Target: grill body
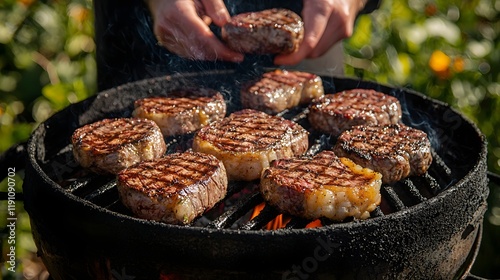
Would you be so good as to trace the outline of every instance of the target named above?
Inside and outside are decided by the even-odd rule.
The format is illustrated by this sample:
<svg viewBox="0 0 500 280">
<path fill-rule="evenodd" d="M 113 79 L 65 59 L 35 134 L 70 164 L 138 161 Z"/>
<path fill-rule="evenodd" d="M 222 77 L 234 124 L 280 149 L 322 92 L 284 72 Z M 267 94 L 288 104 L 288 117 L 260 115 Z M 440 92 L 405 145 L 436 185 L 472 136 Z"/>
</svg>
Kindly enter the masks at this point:
<svg viewBox="0 0 500 280">
<path fill-rule="evenodd" d="M 69 137 L 77 127 L 107 117 L 129 116 L 135 99 L 148 96 L 161 95 L 170 90 L 196 84 L 217 89 L 225 94 L 234 111 L 239 108 L 239 101 L 232 97 L 245 79 L 252 78 L 251 74 L 240 75 L 231 71 L 178 76 L 172 76 L 132 83 L 103 92 L 95 97 L 73 105 L 56 114 L 35 130 L 28 143 L 28 160 L 24 187 L 25 207 L 30 215 L 34 237 L 41 256 L 54 279 L 110 279 L 132 275 L 137 279 L 158 279 L 162 276 L 184 279 L 232 279 L 239 278 L 262 279 L 362 279 L 447 279 L 460 278 L 483 219 L 488 192 L 486 170 L 486 141 L 474 125 L 445 104 L 429 99 L 418 93 L 357 80 L 323 77 L 327 93 L 355 87 L 372 88 L 398 97 L 404 108 L 404 122 L 427 132 L 432 140 L 435 151 L 445 164 L 432 175 L 439 183 L 437 188 L 427 187 L 427 194 L 416 204 L 395 196 L 395 201 L 389 201 L 393 210 L 366 220 L 332 224 L 317 228 L 281 229 L 272 231 L 210 227 L 183 227 L 138 219 L 94 203 L 91 198 L 106 196 L 109 190 L 105 187 L 95 195 L 77 195 L 57 182 L 77 167 L 68 152 Z M 405 185 L 385 188 L 389 198 Z"/>
</svg>

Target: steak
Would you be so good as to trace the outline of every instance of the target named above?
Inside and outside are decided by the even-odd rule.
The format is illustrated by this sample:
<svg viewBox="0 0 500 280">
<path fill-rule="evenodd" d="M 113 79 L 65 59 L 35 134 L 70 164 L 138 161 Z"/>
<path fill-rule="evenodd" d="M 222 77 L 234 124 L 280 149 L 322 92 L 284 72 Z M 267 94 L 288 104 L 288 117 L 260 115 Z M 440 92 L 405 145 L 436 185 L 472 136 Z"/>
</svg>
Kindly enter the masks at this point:
<svg viewBox="0 0 500 280">
<path fill-rule="evenodd" d="M 105 174 L 108 173 L 115 174 L 125 168 L 144 160 L 151 160 L 162 156 L 166 150 L 166 145 L 160 130 L 158 126 L 152 121 L 147 119 L 133 118 L 116 118 L 114 119 L 105 119 L 76 129 L 72 136 L 73 154 L 76 160 L 82 167 L 87 168 L 97 173 Z"/>
<path fill-rule="evenodd" d="M 337 155 L 347 157 L 359 165 L 369 168 L 381 173 L 383 183 L 392 183 L 413 175 L 423 175 L 431 165 L 432 159 L 430 142 L 426 133 L 420 130 L 406 126 L 402 124 L 396 124 L 387 126 L 356 126 L 349 130 L 343 132 L 339 137 L 336 144 L 333 149 Z"/>
<path fill-rule="evenodd" d="M 250 83 L 241 89 L 241 100 L 243 108 L 249 108 L 265 112 L 269 114 L 275 114 L 289 108 L 292 108 L 300 104 L 305 104 L 309 103 L 314 99 L 323 96 L 324 92 L 321 78 L 317 75 L 305 72 L 295 71 L 290 71 L 277 69 L 263 74 L 261 78 Z"/>
<path fill-rule="evenodd" d="M 343 131 L 357 125 L 386 125 L 398 123 L 402 115 L 400 103 L 396 98 L 374 90 L 366 89 L 353 89 L 333 94 L 328 94 L 319 99 L 311 104 L 308 118 L 313 128 L 319 131 L 337 136 Z"/>
<path fill-rule="evenodd" d="M 234 113 L 224 119 L 201 128 L 195 135 L 193 142 L 193 150 L 214 155 L 223 162 L 230 180 L 243 180 L 248 181 L 259 179 L 263 169 L 269 166 L 270 162 L 277 159 L 296 156 L 304 154 L 308 148 L 308 132 L 297 123 L 280 117 L 249 109 L 245 109 Z"/>
<path fill-rule="evenodd" d="M 226 113 L 226 104 L 223 97 L 219 91 L 201 88 L 199 89 L 179 90 L 171 93 L 168 97 L 155 97 L 140 99 L 135 102 L 135 109 L 132 116 L 150 119 L 157 123 L 165 137 L 190 133 L 197 130 L 211 122 L 224 118 Z"/>
<path fill-rule="evenodd" d="M 263 11 L 244 13 L 233 16 L 222 28 L 221 33 L 222 38 L 226 43 L 229 48 L 242 53 L 255 54 L 284 54 L 296 52 L 303 39 L 304 33 L 304 24 L 300 16 L 292 11 L 285 9 L 269 9 Z"/>
<path fill-rule="evenodd" d="M 227 177 L 224 166 L 215 156 L 199 153 L 185 152 L 169 154 L 162 158 L 151 161 L 145 161 L 121 171 L 118 175 L 117 185 L 121 201 L 138 217 L 173 224 L 188 224 L 225 197 L 227 192 Z"/>
<path fill-rule="evenodd" d="M 380 189 L 381 185 L 381 174 L 360 166 L 346 158 L 339 158 L 331 151 L 323 151 L 311 158 L 306 157 L 287 159 L 280 159 L 273 162 L 270 167 L 263 171 L 260 186 L 261 192 L 266 202 L 284 213 L 308 219 L 326 218 L 340 222 L 350 216 L 359 219 L 365 219 L 369 217 L 371 212 L 381 203 Z"/>
</svg>

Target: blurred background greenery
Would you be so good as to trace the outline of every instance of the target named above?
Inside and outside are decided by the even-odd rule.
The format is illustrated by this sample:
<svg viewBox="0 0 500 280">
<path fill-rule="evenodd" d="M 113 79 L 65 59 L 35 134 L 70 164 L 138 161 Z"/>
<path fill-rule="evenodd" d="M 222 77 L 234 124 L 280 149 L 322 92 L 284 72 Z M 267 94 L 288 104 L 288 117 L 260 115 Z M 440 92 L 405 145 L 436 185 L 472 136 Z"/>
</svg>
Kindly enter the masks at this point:
<svg viewBox="0 0 500 280">
<path fill-rule="evenodd" d="M 371 14 L 359 17 L 354 35 L 345 41 L 346 55 L 346 75 L 358 77 L 396 86 L 408 87 L 450 104 L 473 120 L 487 137 L 489 144 L 489 170 L 500 173 L 500 135 L 496 131 L 500 126 L 500 0 L 383 0 L 380 9 Z M 54 113 L 70 104 L 86 98 L 96 93 L 95 44 L 93 38 L 92 0 L 0 0 L 0 154 L 12 145 L 26 140 L 35 126 Z M 489 200 L 490 206 L 485 218 L 485 231 L 482 248 L 473 272 L 483 277 L 500 278 L 500 188 L 493 188 Z M 31 238 L 28 218 L 19 201 L 18 206 L 18 248 L 19 271 L 25 271 L 25 276 L 9 274 L 2 265 L 3 279 L 37 279 L 36 249 Z M 4 228 L 6 207 L 5 202 L 0 202 L 0 229 Z M 5 260 L 6 244 L 2 241 L 2 260 Z M 21 191 L 22 173 L 18 178 L 18 191 Z M 0 190 L 5 191 L 7 185 L 5 181 L 0 184 Z"/>
</svg>

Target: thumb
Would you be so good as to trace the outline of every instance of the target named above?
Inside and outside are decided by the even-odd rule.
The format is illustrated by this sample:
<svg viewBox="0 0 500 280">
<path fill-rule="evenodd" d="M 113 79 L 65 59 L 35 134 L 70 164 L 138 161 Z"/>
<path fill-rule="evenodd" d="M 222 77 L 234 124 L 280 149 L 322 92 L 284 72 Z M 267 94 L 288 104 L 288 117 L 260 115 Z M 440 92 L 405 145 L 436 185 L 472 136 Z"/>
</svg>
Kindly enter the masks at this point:
<svg viewBox="0 0 500 280">
<path fill-rule="evenodd" d="M 203 5 L 207 14 L 213 21 L 217 26 L 222 26 L 228 22 L 230 18 L 230 17 L 229 13 L 223 1 L 224 0 L 202 0 Z"/>
</svg>

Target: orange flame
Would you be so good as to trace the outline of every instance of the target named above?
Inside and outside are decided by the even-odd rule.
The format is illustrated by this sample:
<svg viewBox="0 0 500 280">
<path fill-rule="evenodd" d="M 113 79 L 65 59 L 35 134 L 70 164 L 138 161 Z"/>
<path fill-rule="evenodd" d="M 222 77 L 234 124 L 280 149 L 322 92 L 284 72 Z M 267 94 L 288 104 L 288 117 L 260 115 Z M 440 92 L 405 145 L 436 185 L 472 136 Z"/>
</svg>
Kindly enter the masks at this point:
<svg viewBox="0 0 500 280">
<path fill-rule="evenodd" d="M 291 219 L 290 217 L 283 216 L 283 214 L 279 214 L 276 218 L 269 222 L 268 222 L 264 228 L 267 230 L 274 230 L 284 228 L 286 225 Z M 262 211 L 265 206 L 264 202 L 254 207 L 250 220 L 256 217 Z M 322 225 L 321 221 L 319 220 L 315 220 L 306 225 L 306 228 L 321 227 Z"/>
</svg>

